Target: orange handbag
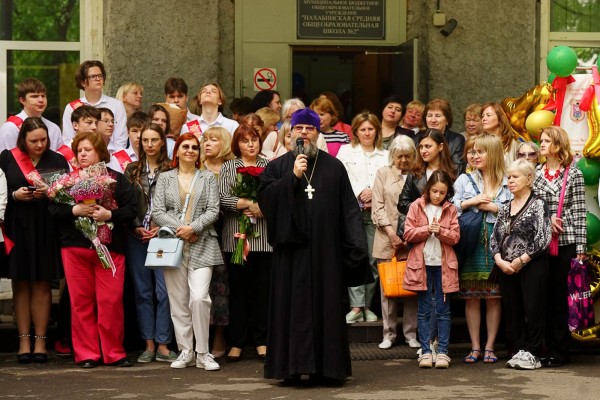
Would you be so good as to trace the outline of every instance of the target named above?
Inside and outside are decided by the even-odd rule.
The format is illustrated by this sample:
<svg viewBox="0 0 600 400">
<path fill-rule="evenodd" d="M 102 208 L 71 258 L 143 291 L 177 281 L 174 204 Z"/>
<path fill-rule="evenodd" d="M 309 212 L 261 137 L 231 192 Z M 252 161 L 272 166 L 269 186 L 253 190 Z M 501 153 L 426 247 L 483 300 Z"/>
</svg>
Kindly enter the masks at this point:
<svg viewBox="0 0 600 400">
<path fill-rule="evenodd" d="M 395 256 L 388 262 L 382 262 L 378 264 L 378 269 L 381 286 L 385 296 L 391 298 L 416 296 L 415 292 L 403 289 L 403 279 L 406 268 L 406 260 L 402 260 L 398 261 Z"/>
</svg>

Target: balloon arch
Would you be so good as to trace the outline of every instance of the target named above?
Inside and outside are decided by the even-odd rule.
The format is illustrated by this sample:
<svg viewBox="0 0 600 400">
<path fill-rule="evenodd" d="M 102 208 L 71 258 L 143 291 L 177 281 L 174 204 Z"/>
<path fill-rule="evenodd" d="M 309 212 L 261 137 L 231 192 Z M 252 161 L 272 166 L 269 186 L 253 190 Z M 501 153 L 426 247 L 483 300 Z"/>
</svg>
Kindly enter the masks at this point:
<svg viewBox="0 0 600 400">
<path fill-rule="evenodd" d="M 510 121 L 516 137 L 522 141 L 538 141 L 542 128 L 552 125 L 563 127 L 569 134 L 577 165 L 583 175 L 586 187 L 587 237 L 592 297 L 596 306 L 596 324 L 590 327 L 572 332 L 572 337 L 580 342 L 600 344 L 600 297 L 600 207 L 599 203 L 600 157 L 600 78 L 598 72 L 599 60 L 598 65 L 592 67 L 592 74 L 572 75 L 577 66 L 577 56 L 569 46 L 557 46 L 550 51 L 547 57 L 547 65 L 550 72 L 547 82 L 543 82 L 530 89 L 519 98 L 505 98 L 501 104 L 504 111 Z"/>
</svg>

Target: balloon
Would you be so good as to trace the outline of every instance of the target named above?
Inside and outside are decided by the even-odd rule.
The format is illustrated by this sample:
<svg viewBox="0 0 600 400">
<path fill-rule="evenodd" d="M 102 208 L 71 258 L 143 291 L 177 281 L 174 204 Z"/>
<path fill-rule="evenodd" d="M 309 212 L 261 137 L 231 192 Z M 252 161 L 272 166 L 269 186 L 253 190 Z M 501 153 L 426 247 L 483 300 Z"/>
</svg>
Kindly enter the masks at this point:
<svg viewBox="0 0 600 400">
<path fill-rule="evenodd" d="M 548 69 L 559 77 L 566 77 L 572 74 L 576 67 L 578 62 L 576 52 L 568 46 L 556 46 L 547 54 L 547 63 Z"/>
<path fill-rule="evenodd" d="M 593 244 L 600 240 L 600 219 L 595 215 L 589 212 L 586 212 L 587 230 L 587 245 Z"/>
<path fill-rule="evenodd" d="M 589 158 L 600 158 L 600 109 L 597 98 L 595 94 L 592 100 L 590 109 L 587 112 L 588 123 L 589 131 L 589 135 L 583 150 L 584 157 Z"/>
<path fill-rule="evenodd" d="M 544 108 L 551 98 L 553 88 L 551 84 L 547 83 L 540 83 L 529 90 L 519 98 L 504 98 L 501 103 L 502 108 L 509 120 L 512 128 L 517 138 L 527 142 L 532 140 L 528 131 L 525 126 L 527 116 L 533 112 Z"/>
<path fill-rule="evenodd" d="M 539 110 L 533 112 L 527 116 L 525 126 L 530 135 L 534 140 L 539 141 L 541 130 L 544 128 L 552 125 L 555 116 L 553 112 L 546 110 Z"/>
<path fill-rule="evenodd" d="M 594 159 L 590 159 L 582 158 L 578 161 L 577 165 L 582 173 L 584 178 L 584 182 L 586 186 L 594 186 L 599 184 L 600 176 L 600 161 Z"/>
<path fill-rule="evenodd" d="M 556 77 L 557 77 L 555 73 L 551 72 L 548 77 L 547 82 L 551 84 L 552 84 L 552 83 Z"/>
</svg>

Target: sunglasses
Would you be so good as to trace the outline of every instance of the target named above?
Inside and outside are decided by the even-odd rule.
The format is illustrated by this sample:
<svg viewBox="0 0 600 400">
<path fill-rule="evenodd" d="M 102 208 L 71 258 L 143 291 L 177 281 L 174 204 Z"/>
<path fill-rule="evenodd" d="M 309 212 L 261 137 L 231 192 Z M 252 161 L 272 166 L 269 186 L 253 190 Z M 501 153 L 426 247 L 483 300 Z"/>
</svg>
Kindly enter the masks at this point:
<svg viewBox="0 0 600 400">
<path fill-rule="evenodd" d="M 184 144 L 179 147 L 185 151 L 187 151 L 191 149 L 191 150 L 195 151 L 199 151 L 199 149 L 200 149 L 198 145 L 194 145 Z"/>
<path fill-rule="evenodd" d="M 538 157 L 536 156 L 538 156 L 536 152 L 525 152 L 527 153 L 518 152 L 518 158 L 526 158 L 533 159 Z"/>
</svg>

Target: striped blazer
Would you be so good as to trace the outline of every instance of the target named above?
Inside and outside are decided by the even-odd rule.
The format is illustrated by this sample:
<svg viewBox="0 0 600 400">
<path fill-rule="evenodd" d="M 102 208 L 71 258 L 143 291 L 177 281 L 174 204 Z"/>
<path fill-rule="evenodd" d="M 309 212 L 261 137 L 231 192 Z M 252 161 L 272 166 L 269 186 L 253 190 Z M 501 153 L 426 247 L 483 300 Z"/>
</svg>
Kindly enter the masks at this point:
<svg viewBox="0 0 600 400">
<path fill-rule="evenodd" d="M 240 212 L 237 208 L 237 203 L 239 198 L 233 195 L 232 191 L 236 183 L 237 168 L 246 166 L 240 158 L 236 158 L 231 160 L 225 161 L 220 170 L 219 187 L 221 206 L 224 216 L 224 224 L 222 232 L 222 244 L 224 252 L 233 252 L 235 247 L 235 240 L 233 236 L 236 232 L 239 232 L 239 224 L 238 217 Z M 259 232 L 259 237 L 250 237 L 248 241 L 250 245 L 250 251 L 257 252 L 273 252 L 272 247 L 268 244 L 267 235 L 267 225 L 264 218 L 258 218 L 254 229 Z M 257 160 L 257 167 L 267 167 L 268 161 L 259 157 Z"/>
<path fill-rule="evenodd" d="M 193 198 L 188 207 L 192 207 L 192 218 L 189 224 L 198 236 L 198 241 L 190 244 L 190 265 L 193 269 L 223 264 L 223 260 L 213 223 L 217 221 L 219 214 L 219 195 L 217 182 L 213 173 L 209 171 L 198 171 L 200 175 L 196 181 L 193 190 Z M 180 195 L 177 168 L 159 175 L 154 192 L 152 216 L 153 222 L 162 227 L 166 226 L 174 230 L 178 227 L 185 225 L 180 219 L 183 206 Z"/>
</svg>

